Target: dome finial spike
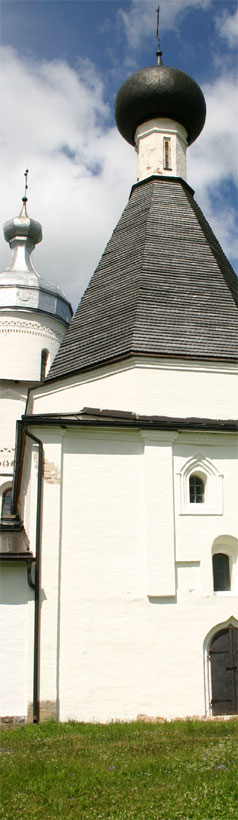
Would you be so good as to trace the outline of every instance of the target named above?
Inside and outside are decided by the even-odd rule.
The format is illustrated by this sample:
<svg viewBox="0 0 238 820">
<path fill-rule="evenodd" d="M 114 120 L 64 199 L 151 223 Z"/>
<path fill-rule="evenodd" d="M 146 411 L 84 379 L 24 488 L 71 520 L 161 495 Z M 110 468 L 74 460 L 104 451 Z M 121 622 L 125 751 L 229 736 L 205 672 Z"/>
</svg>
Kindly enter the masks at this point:
<svg viewBox="0 0 238 820">
<path fill-rule="evenodd" d="M 158 65 L 162 65 L 162 52 L 160 46 L 160 42 L 159 25 L 159 21 L 160 7 L 159 4 L 157 10 L 156 8 L 157 22 L 157 51 L 156 49 L 157 63 Z"/>
<path fill-rule="evenodd" d="M 21 217 L 27 217 L 26 204 L 28 200 L 27 196 L 28 184 L 28 175 L 29 171 L 27 168 L 25 172 L 24 171 L 25 182 L 25 186 L 24 195 L 22 198 L 22 206 L 21 211 L 19 215 Z"/>
<path fill-rule="evenodd" d="M 28 200 L 27 196 L 28 184 L 28 177 L 29 171 L 27 168 L 26 171 L 24 173 L 25 180 L 25 184 L 24 197 L 22 197 L 22 201 L 26 203 Z"/>
</svg>

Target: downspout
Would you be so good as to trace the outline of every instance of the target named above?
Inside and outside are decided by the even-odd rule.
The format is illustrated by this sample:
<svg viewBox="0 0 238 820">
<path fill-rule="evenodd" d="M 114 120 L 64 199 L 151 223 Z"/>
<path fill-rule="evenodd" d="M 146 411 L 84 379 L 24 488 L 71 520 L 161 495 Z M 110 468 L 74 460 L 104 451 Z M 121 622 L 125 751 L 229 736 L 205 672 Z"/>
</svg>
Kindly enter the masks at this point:
<svg viewBox="0 0 238 820">
<path fill-rule="evenodd" d="M 39 721 L 39 654 L 40 632 L 40 580 L 41 558 L 41 534 L 42 512 L 42 485 L 43 463 L 43 442 L 25 428 L 25 434 L 36 443 L 39 447 L 38 475 L 37 484 L 37 502 L 36 525 L 35 558 L 35 580 L 33 584 L 32 580 L 30 575 L 29 580 L 29 585 L 33 587 L 35 592 L 34 632 L 34 655 L 33 678 L 33 723 L 37 724 Z"/>
</svg>

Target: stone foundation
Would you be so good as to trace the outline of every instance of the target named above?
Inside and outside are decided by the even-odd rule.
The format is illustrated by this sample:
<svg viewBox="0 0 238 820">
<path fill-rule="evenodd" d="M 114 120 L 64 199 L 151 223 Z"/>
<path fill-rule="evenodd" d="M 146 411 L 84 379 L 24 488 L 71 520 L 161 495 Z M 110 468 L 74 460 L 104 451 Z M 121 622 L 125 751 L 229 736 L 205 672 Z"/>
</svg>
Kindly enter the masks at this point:
<svg viewBox="0 0 238 820">
<path fill-rule="evenodd" d="M 215 716 L 211 715 L 196 715 L 181 717 L 166 718 L 159 716 L 149 716 L 145 714 L 138 714 L 136 720 L 141 722 L 158 723 L 162 723 L 180 721 L 180 722 L 193 721 L 201 721 L 205 722 L 210 721 L 223 721 L 233 719 L 238 719 L 238 714 L 222 715 Z"/>
<path fill-rule="evenodd" d="M 39 722 L 42 722 L 51 718 L 57 719 L 57 713 L 56 704 L 54 701 L 46 700 L 40 702 L 39 715 Z M 33 723 L 33 705 L 31 702 L 28 707 L 28 713 L 26 721 L 28 723 Z"/>
<path fill-rule="evenodd" d="M 7 729 L 16 728 L 14 727 L 25 725 L 26 721 L 26 716 L 0 716 L 0 728 L 3 729 Z"/>
<path fill-rule="evenodd" d="M 18 715 L 10 716 L 0 716 L 0 729 L 9 729 L 25 725 L 33 722 L 33 705 L 31 702 L 28 707 L 28 714 L 19 716 Z M 51 719 L 49 718 L 57 719 L 56 702 L 46 700 L 40 703 L 40 711 L 39 722 L 41 722 Z"/>
<path fill-rule="evenodd" d="M 189 721 L 222 721 L 234 719 L 238 719 L 238 715 L 206 716 L 201 716 L 197 715 L 185 717 L 179 717 L 170 719 L 159 716 L 149 716 L 145 714 L 139 714 L 136 719 L 136 721 L 154 723 L 162 723 L 178 721 L 184 722 Z M 0 716 L 0 729 L 12 729 L 33 722 L 33 706 L 31 702 L 28 708 L 28 716 Z M 52 701 L 42 701 L 40 705 L 40 717 L 39 722 L 41 723 L 52 718 L 57 720 L 56 703 Z"/>
</svg>

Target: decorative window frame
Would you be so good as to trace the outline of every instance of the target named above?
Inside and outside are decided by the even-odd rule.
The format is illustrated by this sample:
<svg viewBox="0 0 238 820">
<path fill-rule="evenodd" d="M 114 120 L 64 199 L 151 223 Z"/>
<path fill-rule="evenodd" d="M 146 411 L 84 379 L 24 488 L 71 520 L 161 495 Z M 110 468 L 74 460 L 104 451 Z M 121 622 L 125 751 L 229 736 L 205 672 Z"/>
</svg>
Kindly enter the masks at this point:
<svg viewBox="0 0 238 820">
<path fill-rule="evenodd" d="M 223 515 L 223 474 L 219 473 L 214 464 L 201 453 L 198 453 L 197 455 L 189 459 L 178 474 L 180 478 L 180 515 Z M 197 475 L 204 481 L 204 500 L 201 504 L 190 502 L 189 479 L 193 474 Z"/>
</svg>

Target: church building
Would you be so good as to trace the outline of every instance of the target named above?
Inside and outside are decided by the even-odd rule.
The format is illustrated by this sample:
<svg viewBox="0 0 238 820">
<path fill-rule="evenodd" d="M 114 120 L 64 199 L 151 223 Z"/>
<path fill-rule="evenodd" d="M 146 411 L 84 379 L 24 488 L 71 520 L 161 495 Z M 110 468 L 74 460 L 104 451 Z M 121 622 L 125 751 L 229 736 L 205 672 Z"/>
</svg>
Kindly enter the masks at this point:
<svg viewBox="0 0 238 820">
<path fill-rule="evenodd" d="M 13 262 L 0 278 L 0 307 L 1 351 L 2 405 L 7 407 L 6 428 L 0 427 L 2 516 L 0 525 L 3 668 L 0 713 L 3 722 L 39 721 L 50 715 L 60 720 L 101 721 L 136 719 L 140 715 L 165 718 L 238 714 L 237 663 L 238 637 L 238 534 L 236 444 L 237 278 L 197 203 L 186 176 L 186 151 L 203 129 L 206 111 L 205 100 L 197 83 L 183 71 L 162 65 L 160 51 L 157 65 L 140 70 L 127 79 L 117 94 L 114 116 L 121 135 L 137 150 L 137 177 L 125 208 L 71 322 L 71 308 L 61 290 L 37 276 L 29 254 L 41 237 L 41 226 L 27 216 L 25 200 L 19 217 L 5 224 L 5 236 L 13 250 Z M 16 420 L 16 441 L 11 513 L 6 497 L 12 486 L 12 468 L 5 474 L 3 464 L 12 461 Z"/>
</svg>

